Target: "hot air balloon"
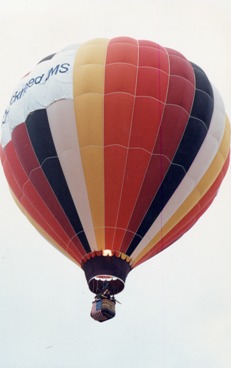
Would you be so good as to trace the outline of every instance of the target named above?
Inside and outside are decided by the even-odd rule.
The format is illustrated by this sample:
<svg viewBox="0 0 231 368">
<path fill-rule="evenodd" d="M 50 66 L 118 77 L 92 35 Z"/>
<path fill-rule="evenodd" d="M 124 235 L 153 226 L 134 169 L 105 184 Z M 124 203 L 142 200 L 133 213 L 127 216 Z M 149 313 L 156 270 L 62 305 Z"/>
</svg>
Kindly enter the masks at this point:
<svg viewBox="0 0 231 368">
<path fill-rule="evenodd" d="M 110 39 L 95 39 L 79 45 L 73 45 L 45 58 L 19 82 L 11 97 L 2 121 L 1 161 L 14 199 L 24 214 L 44 237 L 84 270 L 90 290 L 96 295 L 90 316 L 101 322 L 115 316 L 115 295 L 123 290 L 126 278 L 131 270 L 172 244 L 188 230 L 208 208 L 216 195 L 229 165 L 230 127 L 221 97 L 202 69 L 188 60 L 179 52 L 159 45 L 153 42 L 124 37 Z"/>
</svg>

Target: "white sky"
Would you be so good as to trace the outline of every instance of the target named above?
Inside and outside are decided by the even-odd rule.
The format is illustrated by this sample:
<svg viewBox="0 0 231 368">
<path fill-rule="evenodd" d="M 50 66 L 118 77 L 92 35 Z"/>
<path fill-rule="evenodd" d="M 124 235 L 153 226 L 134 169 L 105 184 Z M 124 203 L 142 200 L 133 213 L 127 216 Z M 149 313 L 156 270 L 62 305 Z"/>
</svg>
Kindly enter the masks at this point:
<svg viewBox="0 0 231 368">
<path fill-rule="evenodd" d="M 229 368 L 231 363 L 231 194 L 229 189 L 231 177 L 230 169 L 213 204 L 196 225 L 172 247 L 133 271 L 128 277 L 125 289 L 118 298 L 122 304 L 117 306 L 117 317 L 108 322 L 100 324 L 92 320 L 89 316 L 93 294 L 89 292 L 82 270 L 61 255 L 36 232 L 13 203 L 1 168 L 0 176 L 0 368 L 79 368 L 100 367 L 108 365 L 113 368 L 154 368 Z M 228 114 L 231 118 L 231 78 L 230 74 L 231 56 L 231 0 L 184 1 L 176 0 L 39 0 L 0 0 L 0 41 L 1 48 L 0 71 L 0 112 L 2 116 L 16 82 L 42 58 L 71 44 L 98 37 L 130 36 L 140 39 L 149 39 L 182 52 L 187 58 L 201 66 L 223 97 Z"/>
</svg>

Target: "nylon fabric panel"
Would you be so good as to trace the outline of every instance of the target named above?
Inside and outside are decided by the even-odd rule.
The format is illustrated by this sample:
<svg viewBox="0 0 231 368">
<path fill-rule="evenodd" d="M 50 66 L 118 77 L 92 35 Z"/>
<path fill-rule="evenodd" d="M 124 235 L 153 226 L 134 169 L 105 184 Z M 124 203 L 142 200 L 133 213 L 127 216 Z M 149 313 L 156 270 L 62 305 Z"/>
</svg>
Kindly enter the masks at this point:
<svg viewBox="0 0 231 368">
<path fill-rule="evenodd" d="M 26 121 L 28 115 L 37 110 L 44 109 L 55 101 L 62 99 L 71 99 L 73 96 L 73 62 L 77 46 L 63 50 L 57 53 L 50 59 L 36 65 L 31 72 L 21 79 L 14 91 L 7 108 L 2 127 L 2 142 L 3 148 L 11 139 L 11 134 L 15 127 Z"/>
<path fill-rule="evenodd" d="M 122 248 L 124 252 L 126 252 L 127 246 L 131 242 L 140 223 L 139 216 L 143 218 L 149 207 L 152 200 L 156 193 L 168 170 L 173 156 L 185 129 L 185 125 L 188 120 L 188 114 L 182 109 L 176 106 L 170 106 L 166 105 L 160 129 L 154 149 L 153 155 L 151 157 L 145 179 L 142 187 L 135 207 L 133 211 L 133 215 L 130 221 L 128 228 L 130 233 L 126 233 L 126 238 L 124 238 Z M 177 126 L 177 132 L 175 126 Z"/>
<path fill-rule="evenodd" d="M 90 246 L 92 251 L 97 248 L 97 246 L 88 199 L 85 182 L 81 158 L 78 141 L 74 108 L 74 104 L 73 100 L 60 100 L 47 107 L 47 113 L 52 136 L 59 161 L 73 201 Z"/>
<path fill-rule="evenodd" d="M 158 131 L 159 126 L 152 124 L 153 120 L 157 122 L 161 120 L 163 109 L 163 105 L 161 109 L 157 102 L 151 101 L 141 97 L 135 104 L 132 125 L 132 130 L 130 136 L 130 141 L 128 150 L 125 151 L 125 166 L 122 175 L 123 180 L 119 200 L 119 205 L 118 214 L 115 219 L 116 219 L 114 239 L 114 244 L 120 248 L 120 245 L 124 237 L 126 230 L 121 229 L 127 229 L 139 194 L 151 159 L 152 151 Z M 146 129 L 146 133 L 145 138 L 143 133 Z M 143 116 L 147 118 L 144 120 Z"/>
<path fill-rule="evenodd" d="M 201 148 L 193 162 L 189 170 L 173 195 L 161 213 L 157 218 L 146 234 L 143 238 L 139 245 L 139 247 L 133 254 L 135 258 L 138 253 L 143 250 L 148 242 L 156 235 L 177 210 L 195 188 L 211 164 L 221 144 L 225 129 L 226 119 L 224 107 L 222 100 L 216 90 L 214 88 L 214 96 L 215 106 L 208 133 Z"/>
<path fill-rule="evenodd" d="M 50 211 L 46 204 L 39 195 L 30 181 L 26 173 L 19 160 L 14 148 L 13 142 L 11 140 L 5 148 L 4 170 L 15 198 L 17 198 L 17 203 L 21 204 L 20 208 L 27 217 L 31 220 L 33 217 L 33 224 L 36 228 L 43 228 L 42 232 L 51 238 L 53 238 L 55 243 L 57 244 L 65 250 L 70 249 L 74 249 L 72 256 L 79 262 L 81 258 L 75 246 L 65 232 L 60 226 L 56 219 Z M 16 129 L 20 129 L 18 126 Z M 37 222 L 38 226 L 35 226 Z"/>
<path fill-rule="evenodd" d="M 105 103 L 104 107 L 105 125 L 104 131 L 105 137 L 105 219 L 106 233 L 105 235 L 107 247 L 113 248 L 113 241 L 118 211 L 119 200 L 121 192 L 121 181 L 124 174 L 130 131 L 131 118 L 133 114 L 134 104 L 134 91 L 136 87 L 137 59 L 137 42 L 129 38 L 117 38 L 110 41 L 108 47 L 106 63 L 105 78 Z M 123 79 L 120 78 L 123 74 Z"/>
<path fill-rule="evenodd" d="M 25 186 L 27 182 L 27 176 L 24 181 L 22 178 L 24 175 L 24 171 L 19 162 L 13 146 L 12 142 L 9 142 L 5 149 L 6 155 L 4 159 L 4 171 L 13 193 L 13 197 L 21 211 L 28 217 L 30 213 L 37 222 L 38 220 L 38 215 L 36 211 L 30 204 L 30 202 L 25 199 L 25 195 L 20 187 L 24 188 L 23 182 L 25 182 Z M 26 203 L 27 213 L 24 207 L 23 207 Z M 59 241 L 62 245 L 62 240 L 60 238 Z"/>
<path fill-rule="evenodd" d="M 37 110 L 28 116 L 26 123 L 27 128 L 31 143 L 36 154 L 37 158 L 53 192 L 54 192 L 56 199 L 65 213 L 66 219 L 62 220 L 64 223 L 68 221 L 73 229 L 73 235 L 69 238 L 73 239 L 76 238 L 75 242 L 80 251 L 82 247 L 87 251 L 91 251 L 81 224 L 71 196 L 59 162 L 53 141 L 50 129 L 46 110 Z M 33 175 L 38 174 L 35 171 Z M 41 140 L 37 139 L 42 136 Z"/>
<path fill-rule="evenodd" d="M 30 204 L 26 202 L 29 206 L 25 206 L 25 203 L 21 203 L 18 200 L 14 195 L 12 192 L 12 194 L 13 198 L 16 204 L 22 212 L 38 232 L 51 244 L 63 254 L 71 260 L 75 262 L 79 267 L 80 265 L 80 259 L 76 253 L 76 249 L 73 243 L 71 248 L 65 244 L 63 246 L 59 245 L 62 244 L 55 231 L 51 230 L 48 234 L 44 229 L 43 222 L 37 220 L 36 218 L 36 222 L 33 217 L 32 218 L 29 212 L 30 210 Z"/>
<path fill-rule="evenodd" d="M 20 199 L 20 198 L 22 195 L 22 191 L 20 187 L 16 181 L 11 170 L 6 156 L 6 150 L 5 152 L 6 147 L 4 150 L 0 147 L 1 155 L 1 160 L 4 172 L 5 175 L 10 188 L 11 192 L 13 192 L 16 197 Z M 9 142 L 8 145 L 10 144 Z"/>
<path fill-rule="evenodd" d="M 133 268 L 136 267 L 165 249 L 176 241 L 186 232 L 192 227 L 208 208 L 212 203 L 214 199 L 217 194 L 219 187 L 228 169 L 229 163 L 229 156 L 228 156 L 222 170 L 217 178 L 210 188 L 203 197 L 195 206 L 177 225 L 158 242 L 155 245 L 150 251 L 146 253 L 144 257 L 139 260 L 138 262 L 133 264 Z"/>
<path fill-rule="evenodd" d="M 109 44 L 109 50 L 111 45 L 112 58 L 108 50 L 108 61 L 116 63 L 113 67 L 120 65 L 125 60 L 129 65 L 133 74 L 135 66 L 137 70 L 136 78 L 132 73 L 134 79 L 131 90 L 128 82 L 128 90 L 124 90 L 124 85 L 118 86 L 120 78 L 116 78 L 114 89 L 112 87 L 112 79 L 117 75 L 115 71 L 112 76 L 113 64 L 106 71 L 106 82 L 105 91 L 109 93 L 105 97 L 105 110 L 111 112 L 111 116 L 105 113 L 105 140 L 108 144 L 105 153 L 105 158 L 108 163 L 104 166 L 108 168 L 106 177 L 106 187 L 106 222 L 107 244 L 113 244 L 114 249 L 126 250 L 126 246 L 121 247 L 121 243 L 125 237 L 129 237 L 130 229 L 126 230 L 130 221 L 150 163 L 164 109 L 169 81 L 168 57 L 164 49 L 159 47 L 155 44 L 139 41 L 139 50 L 133 39 L 126 40 L 116 39 L 117 43 Z M 122 110 L 124 106 L 129 107 L 130 116 L 126 115 L 127 119 L 121 118 L 120 102 Z M 124 49 L 124 42 L 130 42 L 129 49 L 130 55 L 124 56 L 125 51 L 121 52 L 120 48 Z M 136 219 L 141 222 L 142 213 L 137 210 Z M 123 90 L 120 99 L 117 89 Z M 110 80 L 110 85 L 107 89 L 107 80 Z M 126 98 L 130 105 L 123 103 Z M 133 89 L 135 89 L 133 95 L 129 95 Z M 134 236 L 131 231 L 130 238 Z M 125 58 L 120 58 L 122 53 Z M 118 55 L 116 60 L 116 50 Z"/>
<path fill-rule="evenodd" d="M 120 250 L 120 245 L 115 238 L 115 232 L 117 225 L 117 220 L 119 215 L 121 198 L 126 170 L 131 133 L 131 129 L 134 116 L 135 106 L 135 101 L 138 73 L 137 65 L 138 61 L 138 48 L 137 41 L 129 38 L 118 38 L 109 42 L 107 53 L 105 76 L 105 99 L 104 112 L 105 120 L 104 129 L 105 151 L 105 228 L 105 236 L 107 248 Z M 130 202 L 128 198 L 127 204 Z"/>
<path fill-rule="evenodd" d="M 196 78 L 196 91 L 195 95 L 194 102 L 189 123 L 185 132 L 184 138 L 174 158 L 174 163 L 184 166 L 184 167 L 187 172 L 193 160 L 200 148 L 203 142 L 208 130 L 210 124 L 213 111 L 214 107 L 214 103 L 213 92 L 212 87 L 207 77 L 203 71 L 199 70 L 195 67 L 194 70 Z"/>
<path fill-rule="evenodd" d="M 76 56 L 74 68 L 74 99 L 77 131 L 80 151 L 83 169 L 88 197 L 97 244 L 97 248 L 101 249 L 105 248 L 105 233 L 104 229 L 105 225 L 104 208 L 104 131 L 103 127 L 104 121 L 104 81 L 106 53 L 108 41 L 104 39 L 98 39 L 90 42 L 86 43 L 80 47 Z"/>
<path fill-rule="evenodd" d="M 27 129 L 25 124 L 22 124 L 14 129 L 12 137 L 13 143 L 20 161 L 30 181 L 36 189 L 40 196 L 43 200 L 46 205 L 54 215 L 68 236 L 69 240 L 73 239 L 73 241 L 79 249 L 84 255 L 84 250 L 81 245 L 79 240 L 75 236 L 75 232 L 61 206 L 42 169 L 35 153 L 34 149 L 36 149 L 37 145 L 32 146 L 33 137 L 29 137 Z M 39 142 L 35 136 L 34 138 L 38 145 Z M 48 146 L 51 141 L 50 139 L 47 140 Z M 36 128 L 41 129 L 41 125 Z M 42 141 L 44 145 L 45 144 L 43 139 Z M 45 160 L 45 155 L 42 159 Z M 43 136 L 41 133 L 41 137 Z M 36 202 L 34 205 L 36 206 Z"/>
<path fill-rule="evenodd" d="M 136 263 L 140 259 L 152 248 L 154 244 L 161 240 L 166 234 L 176 226 L 179 221 L 183 219 L 183 217 L 187 215 L 206 193 L 210 188 L 219 175 L 220 171 L 224 164 L 229 154 L 230 130 L 230 126 L 228 121 L 226 121 L 226 126 L 223 138 L 221 144 L 217 153 L 212 163 L 198 184 L 184 202 L 177 210 L 167 223 L 162 227 L 160 232 L 148 243 L 144 250 L 140 252 L 136 259 L 134 254 L 132 262 Z"/>
<path fill-rule="evenodd" d="M 166 55 L 169 59 L 169 77 L 168 92 L 166 98 L 166 103 L 160 127 L 153 151 L 153 155 L 150 161 L 149 168 L 140 194 L 129 225 L 129 232 L 124 240 L 122 249 L 130 256 L 157 217 L 185 174 L 185 170 L 180 166 L 173 163 L 175 154 L 179 148 L 188 125 L 191 111 L 195 95 L 195 79 L 193 70 L 190 63 L 180 54 L 176 55 Z"/>
</svg>

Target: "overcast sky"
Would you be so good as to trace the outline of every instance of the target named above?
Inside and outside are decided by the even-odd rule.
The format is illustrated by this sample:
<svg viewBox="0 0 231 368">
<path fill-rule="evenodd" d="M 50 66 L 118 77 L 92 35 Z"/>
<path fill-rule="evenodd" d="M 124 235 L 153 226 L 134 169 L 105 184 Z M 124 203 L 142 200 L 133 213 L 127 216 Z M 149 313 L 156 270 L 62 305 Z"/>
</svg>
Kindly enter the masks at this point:
<svg viewBox="0 0 231 368">
<path fill-rule="evenodd" d="M 93 295 L 89 290 L 82 270 L 62 255 L 42 238 L 19 211 L 11 197 L 1 168 L 0 178 L 0 368 L 83 368 L 109 366 L 113 368 L 186 368 L 229 368 L 231 364 L 231 176 L 230 169 L 212 206 L 194 227 L 170 248 L 131 272 L 127 280 L 125 290 L 118 296 L 117 317 L 107 323 L 99 324 L 89 317 Z M 227 113 L 231 118 L 231 79 L 230 75 L 231 55 L 231 0 L 184 1 L 176 0 L 39 0 L 0 0 L 0 45 L 1 49 L 0 74 L 0 111 L 2 115 L 17 82 L 42 58 L 69 45 L 100 37 L 130 36 L 139 39 L 148 39 L 176 49 L 205 70 L 209 78 L 218 89 L 223 98 Z"/>
</svg>

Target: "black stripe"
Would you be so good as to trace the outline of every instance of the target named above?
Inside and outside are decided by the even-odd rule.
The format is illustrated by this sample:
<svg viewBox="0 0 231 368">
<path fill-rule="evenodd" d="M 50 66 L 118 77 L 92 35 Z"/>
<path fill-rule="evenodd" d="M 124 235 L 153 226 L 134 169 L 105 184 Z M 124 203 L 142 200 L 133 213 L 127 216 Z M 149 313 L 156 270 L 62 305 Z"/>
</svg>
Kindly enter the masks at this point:
<svg viewBox="0 0 231 368">
<path fill-rule="evenodd" d="M 130 256 L 161 212 L 183 179 L 186 173 L 189 169 L 195 158 L 205 138 L 210 124 L 214 106 L 213 91 L 210 83 L 205 73 L 198 67 L 194 64 L 192 64 L 194 70 L 196 82 L 196 90 L 191 114 L 184 135 L 167 173 L 141 224 L 138 229 L 126 253 Z"/>
<path fill-rule="evenodd" d="M 47 61 L 53 58 L 56 54 L 56 53 L 49 55 L 38 62 L 38 64 L 43 63 L 41 62 Z"/>
<path fill-rule="evenodd" d="M 214 107 L 214 103 L 213 92 L 212 87 L 205 73 L 198 67 L 194 64 L 192 64 L 194 70 L 196 81 L 196 88 L 194 100 L 191 115 L 186 128 L 184 135 L 177 151 L 173 160 L 173 163 L 183 166 L 186 172 L 187 172 L 195 158 L 204 140 L 208 130 L 211 120 Z"/>
<path fill-rule="evenodd" d="M 38 160 L 59 202 L 71 224 L 86 252 L 90 252 L 91 250 L 73 201 L 64 176 L 57 154 L 52 137 L 49 125 L 46 109 L 41 109 L 33 112 L 27 117 L 26 124 L 29 136 L 34 150 Z"/>
</svg>

